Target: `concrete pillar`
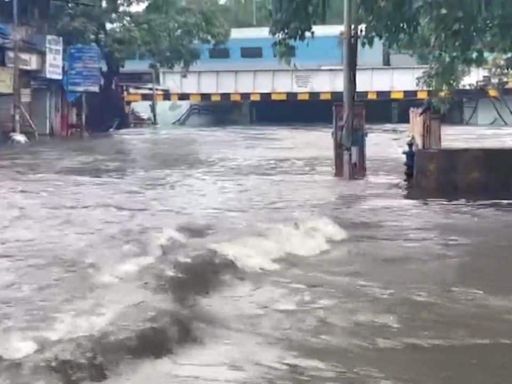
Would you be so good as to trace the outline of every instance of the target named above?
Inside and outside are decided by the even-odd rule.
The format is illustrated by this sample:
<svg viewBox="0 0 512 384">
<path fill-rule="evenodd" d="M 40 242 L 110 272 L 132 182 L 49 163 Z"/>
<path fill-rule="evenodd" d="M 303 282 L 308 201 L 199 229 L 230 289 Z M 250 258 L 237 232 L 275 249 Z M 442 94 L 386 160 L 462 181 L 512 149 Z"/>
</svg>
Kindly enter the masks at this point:
<svg viewBox="0 0 512 384">
<path fill-rule="evenodd" d="M 392 102 L 391 105 L 391 123 L 395 124 L 399 122 L 399 103 L 397 102 Z"/>
<path fill-rule="evenodd" d="M 251 125 L 257 123 L 257 112 L 255 103 L 251 102 L 250 103 L 250 123 Z"/>
</svg>

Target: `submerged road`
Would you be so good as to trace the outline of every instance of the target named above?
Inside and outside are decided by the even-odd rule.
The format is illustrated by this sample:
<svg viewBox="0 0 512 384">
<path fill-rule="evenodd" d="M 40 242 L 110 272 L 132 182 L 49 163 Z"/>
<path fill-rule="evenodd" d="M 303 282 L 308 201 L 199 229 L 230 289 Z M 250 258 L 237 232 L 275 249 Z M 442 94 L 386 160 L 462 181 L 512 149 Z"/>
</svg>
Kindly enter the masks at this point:
<svg viewBox="0 0 512 384">
<path fill-rule="evenodd" d="M 509 384 L 512 376 L 512 206 L 501 201 L 480 203 L 406 200 L 402 181 L 405 132 L 387 127 L 375 127 L 369 134 L 369 178 L 349 183 L 332 178 L 330 131 L 326 128 L 261 127 L 233 128 L 136 130 L 84 141 L 47 141 L 28 148 L 0 148 L 0 384 L 73 384 L 95 382 L 118 384 L 210 383 L 491 384 Z M 466 128 L 448 129 L 445 138 L 448 144 L 501 146 L 511 144 L 512 130 Z"/>
</svg>

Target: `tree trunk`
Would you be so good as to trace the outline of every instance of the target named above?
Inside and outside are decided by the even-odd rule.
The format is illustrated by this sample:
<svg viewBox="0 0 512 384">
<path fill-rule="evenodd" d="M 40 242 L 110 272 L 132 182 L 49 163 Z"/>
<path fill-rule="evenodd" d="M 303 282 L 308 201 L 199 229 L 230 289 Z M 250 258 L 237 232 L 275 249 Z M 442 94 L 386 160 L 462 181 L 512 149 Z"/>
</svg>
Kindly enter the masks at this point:
<svg viewBox="0 0 512 384">
<path fill-rule="evenodd" d="M 87 101 L 88 108 L 87 125 L 90 131 L 95 132 L 107 132 L 114 127 L 117 129 L 126 128 L 128 125 L 128 116 L 124 107 L 124 101 L 121 92 L 115 87 L 115 83 L 120 71 L 119 65 L 111 56 L 108 52 L 104 52 L 104 56 L 108 70 L 102 73 L 103 79 L 103 84 L 98 94 L 90 94 Z"/>
</svg>

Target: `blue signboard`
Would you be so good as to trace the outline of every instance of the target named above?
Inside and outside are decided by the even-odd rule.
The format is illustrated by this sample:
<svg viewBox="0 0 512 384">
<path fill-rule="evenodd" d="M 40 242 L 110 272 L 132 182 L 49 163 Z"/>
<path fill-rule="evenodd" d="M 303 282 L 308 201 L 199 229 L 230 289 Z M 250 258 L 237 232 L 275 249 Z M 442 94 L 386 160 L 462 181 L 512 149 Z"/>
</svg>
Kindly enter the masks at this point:
<svg viewBox="0 0 512 384">
<path fill-rule="evenodd" d="M 69 46 L 67 57 L 67 73 L 65 85 L 68 92 L 76 92 L 80 93 L 87 92 L 99 92 L 102 81 L 101 70 L 101 55 L 100 51 L 96 45 L 75 45 L 70 47 Z"/>
</svg>

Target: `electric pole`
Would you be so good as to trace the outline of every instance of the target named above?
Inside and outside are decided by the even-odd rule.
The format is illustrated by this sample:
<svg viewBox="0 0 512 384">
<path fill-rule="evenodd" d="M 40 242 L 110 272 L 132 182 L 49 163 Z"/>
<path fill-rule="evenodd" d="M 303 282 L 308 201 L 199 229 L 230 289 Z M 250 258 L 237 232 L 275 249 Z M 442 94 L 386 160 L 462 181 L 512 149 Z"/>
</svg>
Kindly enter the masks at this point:
<svg viewBox="0 0 512 384">
<path fill-rule="evenodd" d="M 20 48 L 19 45 L 20 39 L 18 25 L 18 0 L 12 0 L 13 16 L 13 26 L 12 37 L 14 48 L 13 71 L 13 128 L 15 133 L 21 133 L 20 111 L 21 97 L 21 84 L 20 79 L 19 56 L 19 52 Z"/>
<path fill-rule="evenodd" d="M 159 81 L 159 72 L 158 64 L 154 63 L 153 63 L 149 66 L 151 67 L 152 75 L 152 98 L 151 109 L 153 124 L 155 126 L 159 125 L 158 124 L 158 105 L 157 88 L 156 90 L 157 84 L 158 79 Z"/>
<path fill-rule="evenodd" d="M 253 25 L 256 26 L 257 22 L 257 0 L 253 0 L 252 2 L 253 8 Z"/>
<path fill-rule="evenodd" d="M 354 32 L 353 28 L 354 22 L 354 0 L 345 0 L 344 9 L 345 16 L 344 27 L 343 62 L 343 133 L 341 141 L 344 168 L 343 173 L 348 179 L 352 179 L 353 175 L 351 154 L 352 146 L 352 135 L 354 120 L 355 72 L 357 67 L 357 57 L 353 57 L 357 50 L 353 49 L 353 36 Z"/>
<path fill-rule="evenodd" d="M 354 58 L 352 57 L 354 52 L 352 45 L 353 32 L 352 28 L 353 22 L 353 0 L 344 0 L 344 61 L 343 65 L 344 83 L 343 93 L 344 109 L 344 125 L 342 141 L 345 152 L 351 149 L 352 143 L 353 112 L 354 106 L 354 92 L 353 75 L 351 71 L 353 67 L 352 65 Z"/>
</svg>

